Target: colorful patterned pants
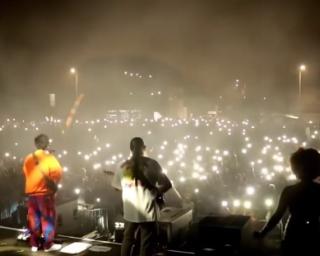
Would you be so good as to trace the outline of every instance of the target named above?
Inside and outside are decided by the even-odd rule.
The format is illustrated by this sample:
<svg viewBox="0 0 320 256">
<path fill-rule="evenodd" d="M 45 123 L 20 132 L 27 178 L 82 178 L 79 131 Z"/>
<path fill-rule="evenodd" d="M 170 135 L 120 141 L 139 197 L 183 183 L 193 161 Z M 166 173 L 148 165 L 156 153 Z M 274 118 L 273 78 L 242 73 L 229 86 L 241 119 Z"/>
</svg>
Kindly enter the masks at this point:
<svg viewBox="0 0 320 256">
<path fill-rule="evenodd" d="M 28 227 L 30 231 L 31 235 L 30 242 L 31 246 L 38 247 L 42 247 L 46 250 L 52 246 L 55 235 L 55 223 L 56 219 L 54 195 L 42 195 L 40 196 L 29 196 L 28 203 Z"/>
</svg>

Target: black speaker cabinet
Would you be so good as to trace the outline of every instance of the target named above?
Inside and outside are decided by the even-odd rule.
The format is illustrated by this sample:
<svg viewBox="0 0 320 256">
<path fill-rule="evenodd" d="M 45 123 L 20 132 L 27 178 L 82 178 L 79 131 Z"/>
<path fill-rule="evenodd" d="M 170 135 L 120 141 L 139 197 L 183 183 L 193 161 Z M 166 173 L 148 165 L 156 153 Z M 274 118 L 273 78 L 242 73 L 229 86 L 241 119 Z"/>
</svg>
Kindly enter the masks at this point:
<svg viewBox="0 0 320 256">
<path fill-rule="evenodd" d="M 215 248 L 222 247 L 220 246 L 230 245 L 234 247 L 238 247 L 240 246 L 245 227 L 249 223 L 250 217 L 248 216 L 231 215 L 229 216 L 220 217 L 214 216 L 208 216 L 202 219 L 199 223 L 199 241 L 202 247 Z"/>
</svg>

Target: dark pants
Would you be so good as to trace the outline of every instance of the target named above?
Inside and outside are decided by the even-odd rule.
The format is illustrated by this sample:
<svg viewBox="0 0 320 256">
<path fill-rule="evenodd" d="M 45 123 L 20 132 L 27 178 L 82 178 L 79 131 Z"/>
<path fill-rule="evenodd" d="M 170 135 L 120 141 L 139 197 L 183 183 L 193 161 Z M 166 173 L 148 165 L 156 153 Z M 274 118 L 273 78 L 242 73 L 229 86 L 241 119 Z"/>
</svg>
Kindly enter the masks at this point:
<svg viewBox="0 0 320 256">
<path fill-rule="evenodd" d="M 153 253 L 155 248 L 156 240 L 156 223 L 154 222 L 135 223 L 131 222 L 126 222 L 125 226 L 124 237 L 121 249 L 121 256 L 130 256 L 133 248 L 133 246 L 136 242 L 136 241 L 140 240 L 140 256 L 151 256 Z M 140 239 L 136 239 L 136 237 L 137 231 L 140 235 Z"/>
</svg>

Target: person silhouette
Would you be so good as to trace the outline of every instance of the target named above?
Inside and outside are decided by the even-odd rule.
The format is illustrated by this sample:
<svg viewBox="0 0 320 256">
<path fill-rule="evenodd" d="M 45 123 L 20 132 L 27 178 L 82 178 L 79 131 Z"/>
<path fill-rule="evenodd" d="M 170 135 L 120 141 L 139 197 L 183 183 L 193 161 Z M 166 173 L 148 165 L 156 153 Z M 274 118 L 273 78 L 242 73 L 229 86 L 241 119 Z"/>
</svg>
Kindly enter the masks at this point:
<svg viewBox="0 0 320 256">
<path fill-rule="evenodd" d="M 44 251 L 47 252 L 56 251 L 61 249 L 61 244 L 54 244 L 54 240 L 56 232 L 56 213 L 55 200 L 57 189 L 57 185 L 62 176 L 62 168 L 59 162 L 53 154 L 48 149 L 50 142 L 49 137 L 45 134 L 40 134 L 33 140 L 37 149 L 35 152 L 31 153 L 24 159 L 23 170 L 25 177 L 25 192 L 28 199 L 28 210 L 27 214 L 28 222 L 28 226 L 31 236 L 30 235 L 31 252 L 37 252 L 39 248 L 43 247 Z"/>
<path fill-rule="evenodd" d="M 157 222 L 159 215 L 160 206 L 157 198 L 167 192 L 172 186 L 171 182 L 166 175 L 162 172 L 162 168 L 156 160 L 143 156 L 146 149 L 143 139 L 139 137 L 134 137 L 130 143 L 130 149 L 132 153 L 132 157 L 121 165 L 121 170 L 117 171 L 113 180 L 113 187 L 122 191 L 123 210 L 125 222 L 124 238 L 121 248 L 121 256 L 130 256 L 135 242 L 137 232 L 140 231 L 139 240 L 140 238 L 140 256 L 152 256 L 156 246 L 157 234 Z"/>
<path fill-rule="evenodd" d="M 320 211 L 320 185 L 317 178 L 320 176 L 320 155 L 317 150 L 310 148 L 306 149 L 300 148 L 291 155 L 290 162 L 293 173 L 295 174 L 299 181 L 297 184 L 285 187 L 281 194 L 278 206 L 275 212 L 262 230 L 254 233 L 255 238 L 263 238 L 274 228 L 281 219 L 287 210 L 289 210 L 290 216 L 286 225 L 284 239 L 282 243 L 282 255 L 319 255 L 318 246 L 320 239 L 320 227 L 319 223 Z"/>
</svg>

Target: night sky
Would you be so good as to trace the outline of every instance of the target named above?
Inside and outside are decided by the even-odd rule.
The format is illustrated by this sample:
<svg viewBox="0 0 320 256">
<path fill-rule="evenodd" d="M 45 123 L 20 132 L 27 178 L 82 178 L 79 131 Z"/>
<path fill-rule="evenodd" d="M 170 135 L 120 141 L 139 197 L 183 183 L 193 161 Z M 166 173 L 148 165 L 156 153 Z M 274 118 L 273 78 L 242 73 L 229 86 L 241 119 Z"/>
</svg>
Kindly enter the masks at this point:
<svg viewBox="0 0 320 256">
<path fill-rule="evenodd" d="M 73 93 L 72 80 L 68 71 L 71 66 L 76 66 L 79 71 L 80 90 L 86 94 L 88 102 L 93 99 L 97 104 L 114 103 L 120 94 L 132 89 L 137 90 L 137 83 L 130 88 L 131 82 L 122 77 L 125 70 L 153 75 L 152 87 L 163 90 L 174 87 L 183 90 L 185 96 L 209 101 L 225 91 L 237 79 L 246 84 L 251 97 L 268 97 L 287 106 L 297 92 L 298 82 L 298 67 L 301 62 L 307 65 L 307 71 L 303 76 L 304 96 L 311 101 L 318 97 L 314 90 L 319 89 L 320 69 L 320 1 L 295 0 L 281 1 L 260 0 L 188 1 L 70 1 L 0 0 L 0 95 L 2 112 L 23 109 L 35 110 L 48 101 L 48 93 L 52 92 L 57 94 L 59 104 L 71 105 Z M 140 88 L 147 88 L 149 82 L 145 82 Z"/>
</svg>

